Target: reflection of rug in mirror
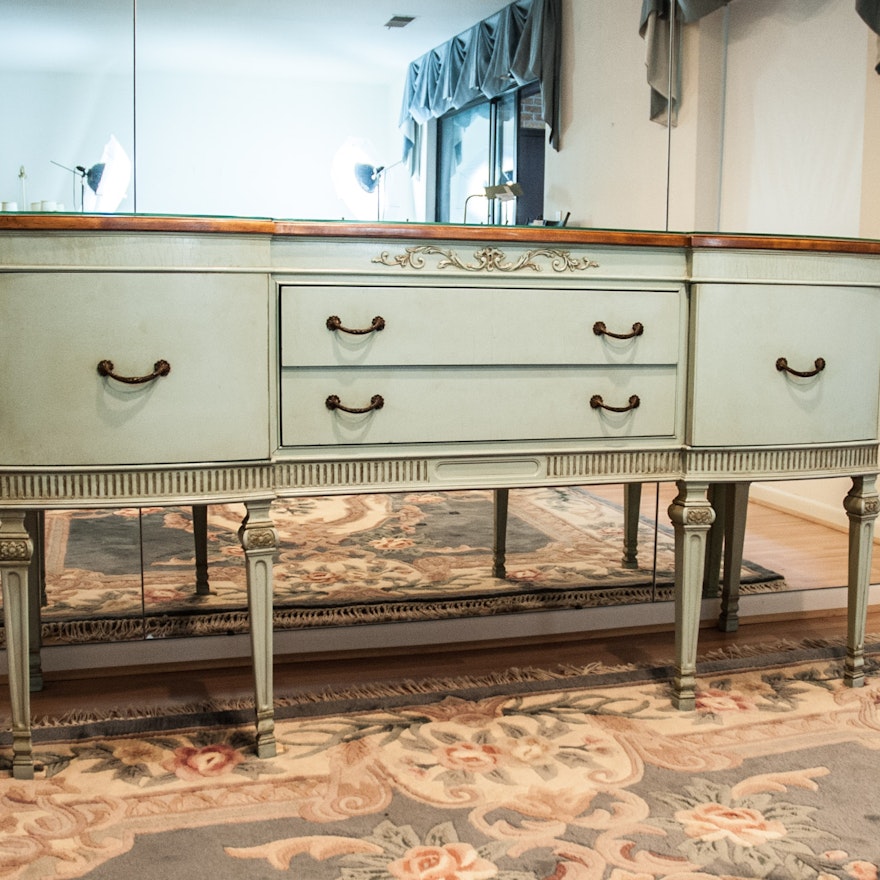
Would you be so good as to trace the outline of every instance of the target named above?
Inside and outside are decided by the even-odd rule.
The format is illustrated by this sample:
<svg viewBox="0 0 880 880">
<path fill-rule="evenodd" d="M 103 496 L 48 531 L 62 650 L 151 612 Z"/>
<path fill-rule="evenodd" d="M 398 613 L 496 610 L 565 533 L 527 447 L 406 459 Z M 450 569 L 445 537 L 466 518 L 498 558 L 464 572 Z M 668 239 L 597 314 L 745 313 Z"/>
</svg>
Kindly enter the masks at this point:
<svg viewBox="0 0 880 880">
<path fill-rule="evenodd" d="M 582 488 L 543 488 L 511 492 L 507 542 L 507 579 L 492 578 L 492 493 L 487 491 L 384 494 L 287 499 L 272 506 L 279 539 L 274 590 L 276 627 L 289 628 L 463 617 L 527 610 L 553 610 L 672 599 L 674 553 L 671 527 L 661 526 L 656 538 L 656 581 L 654 575 L 655 530 L 652 519 L 642 517 L 639 530 L 639 569 L 623 568 L 623 507 Z M 246 575 L 237 533 L 244 511 L 243 505 L 217 505 L 208 511 L 209 595 L 196 595 L 191 513 L 188 507 L 103 510 L 53 512 L 47 516 L 46 556 L 48 605 L 43 609 L 44 637 L 49 642 L 245 631 Z M 743 591 L 785 590 L 783 577 L 750 561 L 743 564 Z"/>
</svg>

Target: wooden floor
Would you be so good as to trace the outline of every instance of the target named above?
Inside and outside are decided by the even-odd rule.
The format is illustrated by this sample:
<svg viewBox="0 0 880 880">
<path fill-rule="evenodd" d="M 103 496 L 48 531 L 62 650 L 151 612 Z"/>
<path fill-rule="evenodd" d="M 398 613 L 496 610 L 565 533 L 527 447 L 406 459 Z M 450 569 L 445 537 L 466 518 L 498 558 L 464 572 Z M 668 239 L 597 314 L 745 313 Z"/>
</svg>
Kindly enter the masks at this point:
<svg viewBox="0 0 880 880">
<path fill-rule="evenodd" d="M 848 536 L 845 529 L 839 530 L 753 502 L 748 505 L 746 533 L 743 551 L 744 558 L 757 562 L 766 568 L 782 573 L 789 588 L 797 590 L 844 586 L 847 581 Z M 650 519 L 656 517 L 659 522 L 668 523 L 666 512 L 676 493 L 674 483 L 648 484 L 643 487 L 641 510 L 643 518 Z M 590 487 L 592 492 L 618 504 L 622 503 L 622 487 L 616 485 L 608 487 Z M 880 583 L 880 548 L 873 553 L 872 583 Z"/>
<path fill-rule="evenodd" d="M 453 646 L 443 648 L 326 654 L 275 659 L 275 693 L 296 693 L 421 678 L 479 676 L 516 667 L 552 668 L 558 665 L 585 665 L 596 661 L 612 665 L 624 663 L 655 664 L 667 662 L 673 654 L 673 635 L 668 629 L 637 629 L 602 632 L 545 640 L 518 640 Z M 142 672 L 114 675 L 105 671 L 87 676 L 49 676 L 43 691 L 32 695 L 32 714 L 53 715 L 76 709 L 100 710 L 125 706 L 179 705 L 206 700 L 219 700 L 252 696 L 252 681 L 249 667 L 223 667 L 213 664 L 199 666 L 154 667 Z M 733 645 L 755 646 L 772 644 L 782 638 L 793 640 L 844 637 L 846 630 L 845 614 L 822 612 L 801 618 L 744 621 L 736 634 L 724 634 L 709 626 L 700 631 L 699 653 Z M 880 633 L 880 605 L 869 610 L 868 633 Z"/>
<path fill-rule="evenodd" d="M 673 656 L 673 637 L 669 628 L 590 632 L 561 638 L 460 644 L 443 648 L 390 650 L 275 658 L 275 693 L 301 691 L 416 678 L 479 676 L 513 667 L 635 663 L 663 663 Z M 87 707 L 97 710 L 125 705 L 163 705 L 252 695 L 250 668 L 207 664 L 200 667 L 177 665 L 115 675 L 107 671 L 48 675 L 43 692 L 32 694 L 32 713 L 36 716 Z M 783 573 L 791 589 L 844 585 L 846 578 L 847 534 L 752 504 L 749 509 L 745 556 Z M 844 637 L 846 629 L 845 611 L 834 613 L 825 611 L 799 617 L 744 620 L 736 634 L 724 634 L 709 626 L 700 631 L 699 653 L 732 645 L 748 646 L 765 645 L 783 638 L 791 639 Z M 643 511 L 658 507 L 662 515 L 668 505 L 670 488 L 664 486 L 660 495 L 643 495 Z M 868 633 L 880 633 L 880 605 L 869 609 Z M 874 552 L 873 584 L 880 582 L 880 553 Z M 8 713 L 8 703 L 3 693 L 0 716 Z"/>
</svg>

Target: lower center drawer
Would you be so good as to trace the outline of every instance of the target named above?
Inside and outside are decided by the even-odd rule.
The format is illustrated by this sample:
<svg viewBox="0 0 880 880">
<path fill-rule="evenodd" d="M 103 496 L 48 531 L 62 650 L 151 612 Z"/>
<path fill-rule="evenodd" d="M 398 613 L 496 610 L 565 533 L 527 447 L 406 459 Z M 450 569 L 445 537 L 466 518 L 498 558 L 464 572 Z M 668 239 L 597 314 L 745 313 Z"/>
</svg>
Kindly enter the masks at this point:
<svg viewBox="0 0 880 880">
<path fill-rule="evenodd" d="M 332 369 L 286 368 L 281 373 L 281 443 L 285 447 L 322 445 L 514 440 L 539 440 L 614 437 L 672 437 L 675 432 L 676 367 L 600 368 L 482 368 Z"/>
</svg>

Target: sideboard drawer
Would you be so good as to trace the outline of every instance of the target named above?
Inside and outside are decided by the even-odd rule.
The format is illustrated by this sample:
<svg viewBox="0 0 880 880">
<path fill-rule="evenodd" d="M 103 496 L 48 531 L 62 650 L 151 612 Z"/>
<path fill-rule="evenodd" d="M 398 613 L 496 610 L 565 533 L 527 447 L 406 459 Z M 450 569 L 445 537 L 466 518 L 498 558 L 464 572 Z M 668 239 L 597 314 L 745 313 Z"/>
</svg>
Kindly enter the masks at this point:
<svg viewBox="0 0 880 880">
<path fill-rule="evenodd" d="M 317 445 L 593 438 L 672 437 L 675 430 L 676 368 L 668 367 L 612 368 L 420 368 L 289 369 L 281 371 L 282 444 L 287 447 Z M 361 414 L 327 408 L 327 397 L 335 396 L 344 407 L 367 408 L 379 395 L 383 406 Z M 639 406 L 617 413 L 590 403 L 597 394 L 606 406 L 626 408 L 635 395 Z"/>
<path fill-rule="evenodd" d="M 671 290 L 604 290 L 339 286 L 284 285 L 280 295 L 282 366 L 360 365 L 364 366 L 490 364 L 676 364 L 679 360 L 685 315 L 683 292 Z M 381 319 L 383 329 L 358 333 L 328 329 L 328 319 L 336 317 L 347 330 L 364 331 L 372 327 L 375 319 Z M 593 328 L 601 322 L 608 332 L 632 337 L 618 340 Z"/>
<path fill-rule="evenodd" d="M 84 465 L 246 460 L 265 458 L 269 453 L 268 290 L 265 277 L 233 274 L 103 273 L 0 275 L 0 456 L 6 465 Z M 98 373 L 98 363 L 111 360 L 114 374 L 131 378 L 150 376 L 158 361 L 167 361 L 171 372 L 140 384 L 128 384 Z"/>
<path fill-rule="evenodd" d="M 880 324 L 880 290 L 821 286 L 702 284 L 695 291 L 694 359 L 690 443 L 699 446 L 776 445 L 872 440 L 877 436 L 880 359 L 877 335 Z M 789 370 L 815 375 L 797 376 Z"/>
</svg>

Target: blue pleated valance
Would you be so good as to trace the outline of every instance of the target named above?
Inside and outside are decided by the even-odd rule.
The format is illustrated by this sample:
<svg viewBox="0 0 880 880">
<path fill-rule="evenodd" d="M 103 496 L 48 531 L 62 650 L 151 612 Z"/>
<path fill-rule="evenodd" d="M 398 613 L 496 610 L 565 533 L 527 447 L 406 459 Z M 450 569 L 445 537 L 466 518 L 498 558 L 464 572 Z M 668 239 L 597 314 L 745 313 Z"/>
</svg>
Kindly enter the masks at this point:
<svg viewBox="0 0 880 880">
<path fill-rule="evenodd" d="M 412 62 L 408 68 L 399 123 L 406 139 L 405 153 L 415 144 L 417 125 L 480 99 L 491 99 L 514 87 L 539 81 L 542 100 L 542 117 L 549 130 L 551 147 L 559 149 L 560 15 L 561 0 L 516 0 L 510 5 Z"/>
</svg>

